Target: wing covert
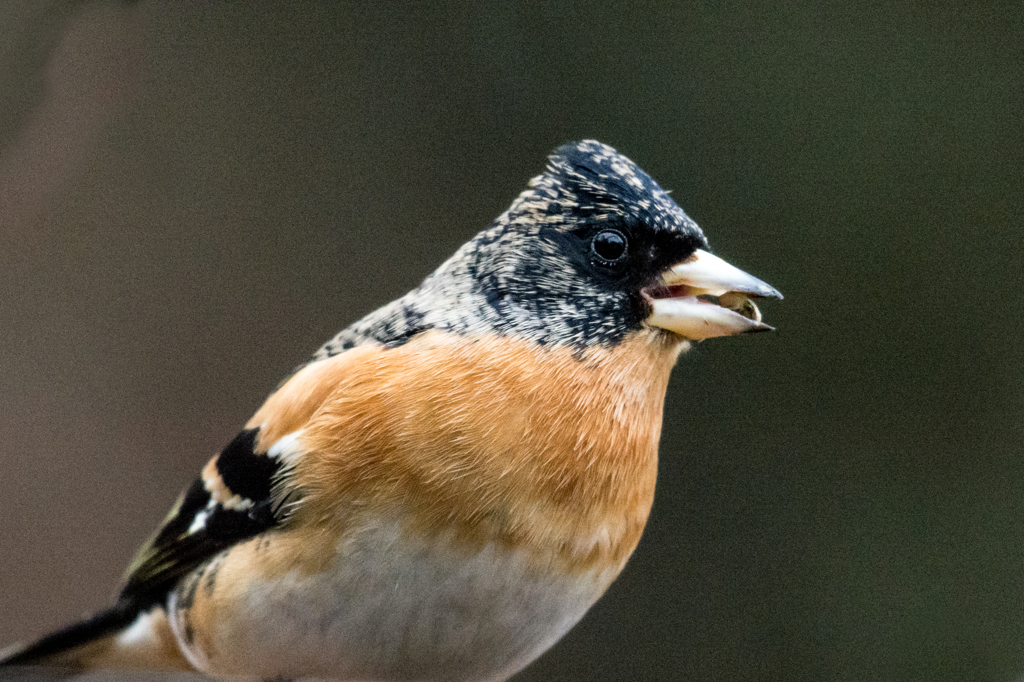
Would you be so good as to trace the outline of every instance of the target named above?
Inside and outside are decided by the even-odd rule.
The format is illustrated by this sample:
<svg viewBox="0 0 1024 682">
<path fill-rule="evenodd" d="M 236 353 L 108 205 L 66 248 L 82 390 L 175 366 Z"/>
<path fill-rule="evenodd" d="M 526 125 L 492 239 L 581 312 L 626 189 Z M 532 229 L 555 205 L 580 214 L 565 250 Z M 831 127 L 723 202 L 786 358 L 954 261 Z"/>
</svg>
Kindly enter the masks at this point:
<svg viewBox="0 0 1024 682">
<path fill-rule="evenodd" d="M 140 550 L 128 571 L 121 598 L 144 603 L 161 601 L 179 579 L 226 548 L 279 525 L 285 518 L 283 500 L 274 494 L 287 472 L 286 464 L 266 453 L 256 451 L 260 428 L 250 428 L 243 431 L 205 466 L 202 474 L 181 496 L 157 532 Z"/>
</svg>

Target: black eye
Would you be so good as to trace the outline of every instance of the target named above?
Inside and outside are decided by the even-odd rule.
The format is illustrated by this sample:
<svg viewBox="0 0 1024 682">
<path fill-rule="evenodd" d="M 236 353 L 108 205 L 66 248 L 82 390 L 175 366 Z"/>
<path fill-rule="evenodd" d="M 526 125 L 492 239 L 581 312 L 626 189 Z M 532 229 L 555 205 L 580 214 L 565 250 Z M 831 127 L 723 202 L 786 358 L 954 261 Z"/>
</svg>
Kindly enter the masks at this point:
<svg viewBox="0 0 1024 682">
<path fill-rule="evenodd" d="M 606 230 L 597 234 L 593 239 L 591 243 L 591 250 L 601 260 L 609 264 L 617 262 L 624 258 L 627 250 L 627 242 L 625 236 L 619 232 L 614 230 Z"/>
</svg>

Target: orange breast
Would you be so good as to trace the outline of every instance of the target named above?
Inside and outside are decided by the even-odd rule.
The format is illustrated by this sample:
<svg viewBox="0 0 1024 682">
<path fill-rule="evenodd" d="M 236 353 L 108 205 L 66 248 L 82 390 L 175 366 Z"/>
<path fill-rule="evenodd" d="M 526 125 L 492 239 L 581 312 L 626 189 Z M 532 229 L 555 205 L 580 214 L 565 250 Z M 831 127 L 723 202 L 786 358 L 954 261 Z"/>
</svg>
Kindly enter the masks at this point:
<svg viewBox="0 0 1024 682">
<path fill-rule="evenodd" d="M 671 368 L 681 347 L 678 341 L 659 332 L 640 332 L 613 349 L 594 348 L 578 355 L 566 348 L 547 348 L 508 338 L 470 338 L 430 332 L 398 348 L 362 347 L 304 368 L 266 402 L 249 426 L 263 425 L 262 448 L 299 429 L 303 456 L 297 459 L 294 480 L 306 496 L 296 512 L 304 521 L 343 534 L 346 525 L 376 514 L 411 519 L 409 533 L 451 536 L 471 551 L 491 542 L 526 551 L 538 567 L 575 571 L 623 565 L 638 542 L 653 499 L 664 397 Z"/>
</svg>

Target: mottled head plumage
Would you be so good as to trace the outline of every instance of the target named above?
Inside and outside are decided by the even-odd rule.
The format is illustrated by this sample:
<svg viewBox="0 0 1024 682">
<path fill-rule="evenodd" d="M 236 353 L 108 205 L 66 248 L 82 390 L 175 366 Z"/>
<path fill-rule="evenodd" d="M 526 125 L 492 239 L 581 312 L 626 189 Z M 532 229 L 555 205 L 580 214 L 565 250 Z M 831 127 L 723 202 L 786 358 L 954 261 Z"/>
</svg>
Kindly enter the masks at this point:
<svg viewBox="0 0 1024 682">
<path fill-rule="evenodd" d="M 437 329 L 460 334 L 496 334 L 514 336 L 546 345 L 566 345 L 582 349 L 600 344 L 615 344 L 642 326 L 650 308 L 640 289 L 655 282 L 663 268 L 708 245 L 702 231 L 649 175 L 610 146 L 591 140 L 561 146 L 549 158 L 545 172 L 529 181 L 528 187 L 494 223 L 468 242 L 415 290 L 355 323 L 319 350 L 318 359 L 362 343 L 401 344 L 422 330 Z M 623 245 L 625 255 L 614 263 L 594 252 L 595 237 L 610 234 Z"/>
<path fill-rule="evenodd" d="M 706 244 L 702 231 L 652 178 L 629 159 L 607 145 L 591 139 L 582 142 L 563 145 L 549 156 L 547 170 L 530 181 L 529 188 L 520 195 L 506 213 L 509 223 L 527 227 L 534 225 L 562 225 L 570 229 L 588 221 L 595 225 L 628 221 L 645 224 L 655 230 L 685 234 Z"/>
</svg>

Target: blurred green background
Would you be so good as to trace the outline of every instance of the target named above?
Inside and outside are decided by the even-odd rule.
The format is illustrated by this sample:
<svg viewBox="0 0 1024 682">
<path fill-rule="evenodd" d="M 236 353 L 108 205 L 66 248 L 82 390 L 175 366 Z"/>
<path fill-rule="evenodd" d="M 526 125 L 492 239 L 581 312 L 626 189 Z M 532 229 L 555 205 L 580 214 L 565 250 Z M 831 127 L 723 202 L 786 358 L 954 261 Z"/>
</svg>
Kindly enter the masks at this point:
<svg viewBox="0 0 1024 682">
<path fill-rule="evenodd" d="M 717 254 L 781 289 L 787 299 L 762 306 L 776 334 L 708 341 L 681 359 L 669 388 L 656 504 L 646 534 L 623 576 L 577 628 L 516 680 L 1017 680 L 1024 672 L 1024 355 L 1021 338 L 1024 195 L 1024 6 L 1017 2 L 933 3 L 773 2 L 389 5 L 296 2 L 107 4 L 8 0 L 0 12 L 0 644 L 32 636 L 107 604 L 130 557 L 210 455 L 227 443 L 276 383 L 338 329 L 410 288 L 506 207 L 559 143 L 597 137 L 639 162 L 703 226 Z"/>
</svg>

